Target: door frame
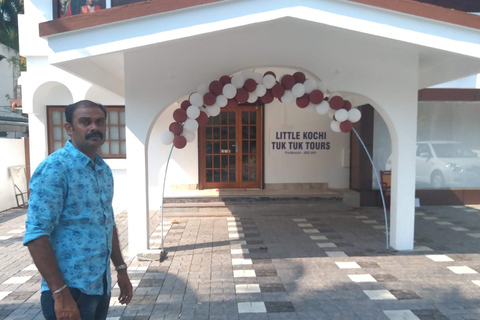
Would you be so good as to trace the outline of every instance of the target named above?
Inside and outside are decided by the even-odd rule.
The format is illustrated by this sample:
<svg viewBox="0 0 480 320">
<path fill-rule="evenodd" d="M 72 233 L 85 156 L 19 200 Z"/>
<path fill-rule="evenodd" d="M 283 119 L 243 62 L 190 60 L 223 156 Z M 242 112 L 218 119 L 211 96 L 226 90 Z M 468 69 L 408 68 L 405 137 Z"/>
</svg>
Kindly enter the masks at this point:
<svg viewBox="0 0 480 320">
<path fill-rule="evenodd" d="M 235 111 L 242 107 L 259 107 L 257 112 L 260 112 L 260 120 L 258 123 L 259 127 L 260 135 L 258 142 L 260 143 L 260 147 L 257 147 L 257 150 L 259 150 L 260 154 L 259 158 L 261 162 L 259 166 L 261 172 L 257 175 L 260 180 L 258 189 L 264 189 L 265 185 L 264 186 L 265 158 L 264 152 L 265 140 L 264 142 L 265 110 L 264 112 L 265 105 L 259 100 L 254 103 L 246 103 L 240 104 L 235 107 L 225 107 L 221 110 L 230 111 Z M 202 171 L 204 168 L 201 149 L 202 148 L 201 143 L 203 139 L 201 138 L 202 134 L 200 131 L 203 128 L 201 127 L 198 132 L 198 143 L 197 147 L 198 153 L 198 190 L 208 189 L 203 183 L 202 176 Z M 224 188 L 213 187 L 219 189 L 248 189 L 244 187 L 222 187 Z M 249 189 L 256 189 L 258 187 L 248 188 Z M 236 129 L 239 130 L 242 128 L 241 127 Z M 241 175 L 237 178 L 241 179 Z"/>
</svg>

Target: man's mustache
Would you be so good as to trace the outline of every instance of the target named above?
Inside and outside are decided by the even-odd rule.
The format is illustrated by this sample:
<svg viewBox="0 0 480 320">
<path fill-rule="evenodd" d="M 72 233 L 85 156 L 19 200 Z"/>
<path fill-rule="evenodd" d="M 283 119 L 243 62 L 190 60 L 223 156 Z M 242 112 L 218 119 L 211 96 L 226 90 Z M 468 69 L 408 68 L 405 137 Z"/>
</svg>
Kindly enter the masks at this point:
<svg viewBox="0 0 480 320">
<path fill-rule="evenodd" d="M 103 140 L 103 135 L 102 133 L 98 131 L 93 131 L 95 132 L 91 132 L 86 135 L 85 138 L 87 140 L 93 137 L 97 136 L 101 139 Z"/>
</svg>

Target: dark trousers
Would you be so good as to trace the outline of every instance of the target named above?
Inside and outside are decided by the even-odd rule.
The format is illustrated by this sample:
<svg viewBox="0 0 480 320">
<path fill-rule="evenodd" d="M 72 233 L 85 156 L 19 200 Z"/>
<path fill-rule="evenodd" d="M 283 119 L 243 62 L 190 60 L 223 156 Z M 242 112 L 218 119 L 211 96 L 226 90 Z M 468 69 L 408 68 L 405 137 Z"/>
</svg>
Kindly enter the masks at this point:
<svg viewBox="0 0 480 320">
<path fill-rule="evenodd" d="M 97 295 L 87 295 L 75 288 L 69 288 L 74 300 L 76 301 L 80 314 L 82 320 L 105 320 L 107 316 L 111 294 Z M 44 316 L 46 320 L 57 320 L 54 310 L 54 300 L 51 291 L 44 291 L 41 295 L 41 305 Z"/>
</svg>

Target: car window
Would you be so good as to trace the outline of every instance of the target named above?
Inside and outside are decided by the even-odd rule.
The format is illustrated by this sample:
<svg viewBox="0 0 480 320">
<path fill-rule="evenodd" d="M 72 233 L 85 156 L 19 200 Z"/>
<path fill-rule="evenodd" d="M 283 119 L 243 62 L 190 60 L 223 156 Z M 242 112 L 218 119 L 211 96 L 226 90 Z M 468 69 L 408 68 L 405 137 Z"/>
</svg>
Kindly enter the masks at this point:
<svg viewBox="0 0 480 320">
<path fill-rule="evenodd" d="M 476 153 L 464 145 L 459 143 L 437 143 L 431 145 L 435 151 L 436 155 L 440 158 L 472 158 L 477 157 Z"/>
<path fill-rule="evenodd" d="M 418 144 L 417 151 L 417 156 L 420 157 L 422 153 L 428 153 L 431 157 L 431 154 L 429 146 L 426 144 Z"/>
</svg>

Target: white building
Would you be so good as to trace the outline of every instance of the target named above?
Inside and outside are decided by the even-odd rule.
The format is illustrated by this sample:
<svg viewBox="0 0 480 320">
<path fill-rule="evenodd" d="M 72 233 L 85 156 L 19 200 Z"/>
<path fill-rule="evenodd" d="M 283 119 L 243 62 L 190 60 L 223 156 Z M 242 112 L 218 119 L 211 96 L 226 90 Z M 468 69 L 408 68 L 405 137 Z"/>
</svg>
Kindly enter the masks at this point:
<svg viewBox="0 0 480 320">
<path fill-rule="evenodd" d="M 21 78 L 24 111 L 29 114 L 32 171 L 51 152 L 62 145 L 66 137 L 62 129 L 61 107 L 82 99 L 90 99 L 109 106 L 110 142 L 101 150 L 115 174 L 115 208 L 129 208 L 129 248 L 133 253 L 148 251 L 148 211 L 158 208 L 164 167 L 171 147 L 161 143 L 161 133 L 169 128 L 174 110 L 193 93 L 223 76 L 273 71 L 279 80 L 281 75 L 301 71 L 309 78 L 324 83 L 324 93 L 338 93 L 355 107 L 361 106 L 365 118 L 358 124 L 361 131 L 373 132 L 391 146 L 390 166 L 392 171 L 391 220 L 391 246 L 399 250 L 413 249 L 418 95 L 420 89 L 480 73 L 480 17 L 466 13 L 406 0 L 400 3 L 394 0 L 374 1 L 309 0 L 287 1 L 258 0 L 202 1 L 202 6 L 192 0 L 169 2 L 155 0 L 106 9 L 87 15 L 53 19 L 55 6 L 43 0 L 25 0 L 25 16 L 20 17 L 20 53 L 28 59 L 28 70 Z M 361 162 L 357 141 L 350 134 L 333 132 L 330 128 L 331 118 L 298 108 L 294 103 L 280 103 L 276 98 L 271 104 L 235 108 L 212 119 L 211 137 L 204 127 L 185 148 L 173 152 L 167 183 L 168 187 L 209 187 L 274 188 L 279 185 L 309 183 L 327 186 L 331 189 L 349 189 L 373 180 L 370 165 Z M 227 133 L 215 132 L 215 124 L 223 123 Z M 316 142 L 313 150 L 305 150 L 307 142 Z M 254 127 L 255 132 L 241 136 Z M 300 151 L 298 142 L 304 142 Z"/>
</svg>

